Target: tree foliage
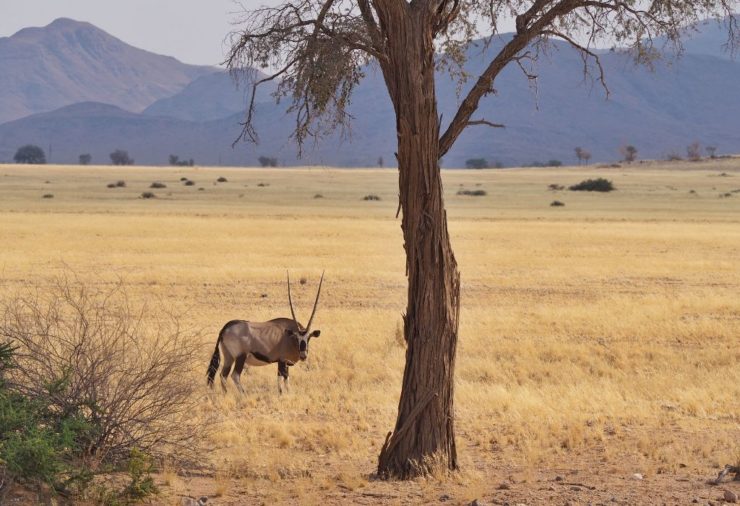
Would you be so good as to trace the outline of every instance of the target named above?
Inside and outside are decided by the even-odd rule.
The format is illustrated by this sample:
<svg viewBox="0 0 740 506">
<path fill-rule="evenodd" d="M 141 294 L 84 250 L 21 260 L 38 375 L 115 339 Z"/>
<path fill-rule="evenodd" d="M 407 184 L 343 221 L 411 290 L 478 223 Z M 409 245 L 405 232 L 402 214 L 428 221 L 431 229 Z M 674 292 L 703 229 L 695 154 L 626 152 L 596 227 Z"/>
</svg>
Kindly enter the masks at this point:
<svg viewBox="0 0 740 506">
<path fill-rule="evenodd" d="M 113 165 L 133 165 L 135 160 L 130 157 L 127 151 L 118 149 L 109 154 L 110 158 Z"/>
<path fill-rule="evenodd" d="M 394 41 L 391 33 L 399 29 L 398 17 L 414 17 L 429 25 L 429 33 L 440 52 L 435 65 L 463 81 L 473 80 L 474 84 L 463 97 L 457 112 L 449 121 L 440 138 L 440 158 L 446 153 L 463 130 L 470 125 L 502 126 L 483 119 L 472 119 L 480 100 L 494 92 L 494 81 L 507 65 L 516 64 L 534 81 L 536 77 L 531 65 L 550 40 L 561 40 L 573 46 L 582 55 L 585 73 L 606 86 L 606 79 L 595 46 L 608 44 L 632 54 L 639 62 L 650 63 L 665 49 L 680 52 L 682 35 L 690 25 L 706 18 L 714 18 L 728 27 L 728 45 L 734 48 L 738 41 L 737 20 L 730 15 L 737 6 L 735 0 L 649 0 L 644 2 L 612 0 L 413 0 L 289 0 L 275 7 L 265 7 L 245 12 L 239 23 L 242 28 L 232 34 L 230 50 L 226 62 L 236 77 L 247 81 L 254 87 L 267 81 L 278 80 L 276 99 L 287 99 L 295 116 L 294 136 L 300 145 L 309 137 L 318 137 L 337 128 L 348 128 L 351 118 L 347 111 L 351 94 L 374 61 L 383 71 L 392 100 L 396 100 L 394 83 L 388 80 Z M 502 39 L 505 43 L 479 76 L 471 76 L 464 69 L 466 50 L 475 39 L 483 38 L 487 45 L 500 33 L 499 27 L 509 18 L 515 20 L 515 34 Z M 254 96 L 248 107 L 242 137 L 254 141 L 258 140 L 254 114 Z M 258 73 L 244 69 L 278 69 L 270 75 L 258 79 Z"/>
<path fill-rule="evenodd" d="M 43 149 L 36 145 L 29 144 L 21 147 L 17 150 L 14 156 L 14 162 L 21 164 L 46 164 L 46 158 Z"/>
</svg>

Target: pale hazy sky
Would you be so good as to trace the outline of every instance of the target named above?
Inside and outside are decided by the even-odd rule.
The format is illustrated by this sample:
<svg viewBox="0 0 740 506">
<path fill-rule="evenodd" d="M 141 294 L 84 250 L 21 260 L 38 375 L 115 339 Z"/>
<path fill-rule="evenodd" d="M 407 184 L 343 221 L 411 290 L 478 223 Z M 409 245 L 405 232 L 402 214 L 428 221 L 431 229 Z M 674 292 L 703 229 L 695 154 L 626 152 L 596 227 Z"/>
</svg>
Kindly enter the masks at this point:
<svg viewBox="0 0 740 506">
<path fill-rule="evenodd" d="M 250 9 L 271 1 L 262 0 L 246 0 L 239 2 L 232 0 L 0 0 L 0 37 L 9 36 L 21 29 L 30 26 L 44 26 L 60 16 L 89 22 L 131 45 L 154 52 L 173 56 L 187 63 L 216 65 L 223 60 L 225 51 L 224 38 L 232 31 L 242 9 L 241 4 Z"/>
</svg>

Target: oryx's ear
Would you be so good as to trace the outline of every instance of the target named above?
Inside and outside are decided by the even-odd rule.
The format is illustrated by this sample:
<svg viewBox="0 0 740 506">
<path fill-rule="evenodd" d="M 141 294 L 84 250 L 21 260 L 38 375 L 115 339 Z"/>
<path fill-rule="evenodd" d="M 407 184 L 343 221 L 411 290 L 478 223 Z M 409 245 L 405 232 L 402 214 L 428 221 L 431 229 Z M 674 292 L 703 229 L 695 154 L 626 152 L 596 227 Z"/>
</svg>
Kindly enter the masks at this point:
<svg viewBox="0 0 740 506">
<path fill-rule="evenodd" d="M 319 337 L 319 336 L 321 332 L 320 330 L 315 330 L 311 333 L 311 337 Z"/>
</svg>

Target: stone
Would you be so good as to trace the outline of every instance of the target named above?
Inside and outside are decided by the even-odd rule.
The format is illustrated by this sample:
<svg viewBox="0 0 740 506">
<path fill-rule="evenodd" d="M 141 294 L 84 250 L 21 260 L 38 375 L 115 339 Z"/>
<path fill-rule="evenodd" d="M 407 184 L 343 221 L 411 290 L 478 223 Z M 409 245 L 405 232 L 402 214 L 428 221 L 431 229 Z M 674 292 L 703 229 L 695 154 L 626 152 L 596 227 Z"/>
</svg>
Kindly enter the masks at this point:
<svg viewBox="0 0 740 506">
<path fill-rule="evenodd" d="M 633 479 L 638 480 L 643 480 L 643 475 L 640 473 L 634 473 L 632 476 Z"/>
<path fill-rule="evenodd" d="M 726 503 L 737 503 L 738 499 L 738 495 L 735 493 L 729 490 L 724 490 L 724 495 L 723 497 Z"/>
</svg>

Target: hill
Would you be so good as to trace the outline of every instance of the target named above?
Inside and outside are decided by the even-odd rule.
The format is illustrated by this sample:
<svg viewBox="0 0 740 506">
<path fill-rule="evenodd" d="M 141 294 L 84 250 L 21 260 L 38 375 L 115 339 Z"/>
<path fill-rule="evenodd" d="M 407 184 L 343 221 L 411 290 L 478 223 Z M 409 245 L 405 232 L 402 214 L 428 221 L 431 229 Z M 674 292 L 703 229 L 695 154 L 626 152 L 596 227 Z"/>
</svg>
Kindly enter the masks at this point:
<svg viewBox="0 0 740 506">
<path fill-rule="evenodd" d="M 158 55 L 131 46 L 88 23 L 61 18 L 42 28 L 26 28 L 9 37 L 0 38 L 0 109 L 0 123 L 79 102 L 92 101 L 108 103 L 134 111 L 141 111 L 156 100 L 175 94 L 199 76 L 214 72 L 212 67 L 186 65 L 171 57 Z"/>
<path fill-rule="evenodd" d="M 609 100 L 600 84 L 584 76 L 581 56 L 565 43 L 553 43 L 547 54 L 543 54 L 532 71 L 538 75 L 536 91 L 517 67 L 507 68 L 495 82 L 496 94 L 483 100 L 476 116 L 507 125 L 505 129 L 469 127 L 443 161 L 444 167 L 463 167 L 467 158 L 483 158 L 509 166 L 548 162 L 576 163 L 574 148 L 579 145 L 593 153 L 592 163 L 619 159 L 621 145 L 636 145 L 639 158 L 662 158 L 671 154 L 686 155 L 686 146 L 694 142 L 718 147 L 718 153 L 740 152 L 740 99 L 734 90 L 740 79 L 740 65 L 720 49 L 727 36 L 717 24 L 704 24 L 687 40 L 686 53 L 678 60 L 667 59 L 651 69 L 635 66 L 627 54 L 617 51 L 603 51 L 600 56 L 606 72 Z M 381 156 L 387 165 L 394 163 L 395 135 L 392 109 L 380 72 L 370 67 L 354 96 L 349 110 L 354 118 L 351 130 L 308 145 L 301 160 L 297 158 L 297 149 L 290 137 L 295 118 L 286 115 L 286 102 L 276 105 L 265 88 L 258 97 L 256 124 L 261 141 L 258 146 L 242 143 L 230 147 L 239 134 L 246 97 L 225 72 L 210 72 L 193 80 L 180 91 L 153 103 L 141 115 L 97 104 L 69 107 L 0 125 L 0 160 L 10 160 L 18 146 L 29 142 L 52 147 L 54 163 L 75 163 L 80 153 L 91 152 L 96 160 L 107 164 L 109 152 L 118 148 L 127 149 L 139 164 L 165 164 L 170 153 L 202 164 L 255 165 L 260 155 L 277 157 L 282 165 L 321 164 L 343 166 L 374 166 Z M 455 82 L 441 74 L 438 81 L 438 96 L 443 125 L 451 118 L 460 99 Z M 466 70 L 476 76 L 509 35 L 501 35 L 486 49 L 480 44 L 470 45 Z M 464 83 L 463 92 L 473 83 Z"/>
</svg>

